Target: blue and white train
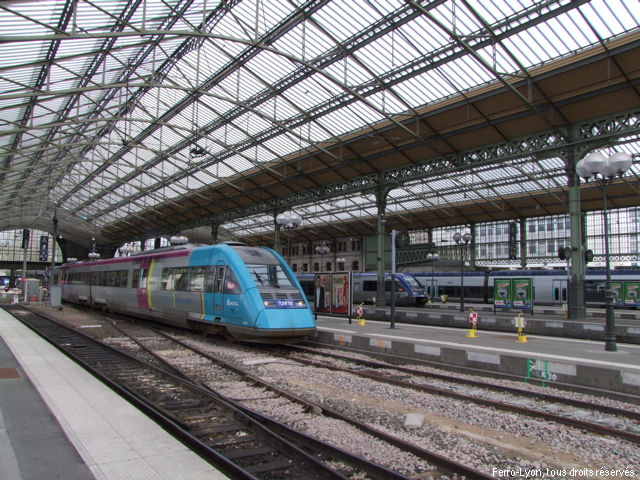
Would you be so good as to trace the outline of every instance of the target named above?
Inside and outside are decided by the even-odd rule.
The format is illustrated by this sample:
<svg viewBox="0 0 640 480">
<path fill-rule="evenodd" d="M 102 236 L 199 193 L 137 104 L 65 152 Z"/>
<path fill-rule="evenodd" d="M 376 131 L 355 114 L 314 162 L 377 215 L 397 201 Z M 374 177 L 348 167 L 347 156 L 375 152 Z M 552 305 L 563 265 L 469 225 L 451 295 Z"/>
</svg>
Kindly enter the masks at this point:
<svg viewBox="0 0 640 480">
<path fill-rule="evenodd" d="M 411 275 L 403 273 L 396 273 L 395 278 L 395 289 L 396 305 L 401 306 L 420 306 L 426 303 L 428 298 L 422 285 Z M 361 272 L 353 272 L 352 277 L 352 302 L 355 304 L 365 303 L 370 304 L 374 303 L 378 294 L 378 288 L 377 273 Z M 326 273 L 320 274 L 306 273 L 308 274 L 298 274 L 297 277 L 301 284 L 309 302 L 314 303 L 315 299 L 314 283 L 316 275 L 326 275 Z M 392 287 L 391 278 L 391 274 L 385 273 L 385 301 L 388 306 L 391 301 L 391 293 Z"/>
<path fill-rule="evenodd" d="M 280 255 L 267 247 L 252 247 L 237 243 L 225 243 L 208 246 L 180 245 L 142 252 L 126 257 L 64 264 L 55 269 L 56 281 L 61 287 L 61 297 L 64 302 L 75 303 L 191 329 L 204 333 L 221 334 L 237 340 L 264 343 L 293 343 L 317 332 L 314 318 L 296 277 Z"/>
</svg>

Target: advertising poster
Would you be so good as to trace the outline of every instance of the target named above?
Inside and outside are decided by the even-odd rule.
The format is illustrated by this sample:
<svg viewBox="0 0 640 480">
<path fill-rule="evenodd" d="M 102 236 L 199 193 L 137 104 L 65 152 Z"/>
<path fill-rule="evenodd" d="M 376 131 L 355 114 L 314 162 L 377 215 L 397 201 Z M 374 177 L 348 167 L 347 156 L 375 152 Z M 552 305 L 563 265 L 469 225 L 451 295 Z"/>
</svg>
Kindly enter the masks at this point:
<svg viewBox="0 0 640 480">
<path fill-rule="evenodd" d="M 315 312 L 329 312 L 330 308 L 330 276 L 327 274 L 315 274 L 314 301 Z"/>
<path fill-rule="evenodd" d="M 494 279 L 494 303 L 495 307 L 504 308 L 511 308 L 511 279 Z"/>
<path fill-rule="evenodd" d="M 625 306 L 631 306 L 629 307 L 638 306 L 640 303 L 638 297 L 640 290 L 640 282 L 624 282 L 624 302 Z"/>
<path fill-rule="evenodd" d="M 519 279 L 513 279 L 513 286 L 512 290 L 513 294 L 513 308 L 524 309 L 528 309 L 532 308 L 532 283 L 530 278 L 521 278 Z"/>
<path fill-rule="evenodd" d="M 331 275 L 332 279 L 331 298 L 331 312 L 335 314 L 342 314 L 349 315 L 349 308 L 351 304 L 351 297 L 350 293 L 351 285 L 349 272 L 339 272 Z"/>
<path fill-rule="evenodd" d="M 613 296 L 613 304 L 616 306 L 620 306 L 624 305 L 624 299 L 623 282 L 619 282 L 613 281 L 611 284 L 611 289 Z"/>
</svg>

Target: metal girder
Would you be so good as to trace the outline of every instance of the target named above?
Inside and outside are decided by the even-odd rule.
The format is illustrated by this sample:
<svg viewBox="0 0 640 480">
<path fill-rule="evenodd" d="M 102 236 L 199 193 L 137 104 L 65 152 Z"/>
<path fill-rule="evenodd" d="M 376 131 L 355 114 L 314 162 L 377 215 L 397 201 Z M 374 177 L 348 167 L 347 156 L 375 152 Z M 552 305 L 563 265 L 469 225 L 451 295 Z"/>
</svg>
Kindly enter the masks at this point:
<svg viewBox="0 0 640 480">
<path fill-rule="evenodd" d="M 605 132 L 610 141 L 631 135 L 640 133 L 640 110 L 634 110 L 592 120 L 579 124 L 576 129 L 582 137 L 572 143 L 560 137 L 554 132 L 547 131 L 534 135 L 468 150 L 451 157 L 428 159 L 418 163 L 384 171 L 384 186 L 400 186 L 411 181 L 422 180 L 448 173 L 520 158 L 541 155 L 563 156 L 565 152 L 573 146 L 592 144 L 595 138 L 599 142 L 601 137 L 593 131 Z M 176 225 L 178 230 L 208 225 L 214 222 L 221 224 L 235 219 L 273 212 L 276 207 L 285 210 L 299 206 L 350 194 L 370 192 L 379 187 L 379 179 L 377 174 L 370 174 L 348 180 L 298 192 L 242 207 L 226 210 L 220 213 Z M 154 234 L 167 233 L 166 230 L 153 230 Z"/>
</svg>

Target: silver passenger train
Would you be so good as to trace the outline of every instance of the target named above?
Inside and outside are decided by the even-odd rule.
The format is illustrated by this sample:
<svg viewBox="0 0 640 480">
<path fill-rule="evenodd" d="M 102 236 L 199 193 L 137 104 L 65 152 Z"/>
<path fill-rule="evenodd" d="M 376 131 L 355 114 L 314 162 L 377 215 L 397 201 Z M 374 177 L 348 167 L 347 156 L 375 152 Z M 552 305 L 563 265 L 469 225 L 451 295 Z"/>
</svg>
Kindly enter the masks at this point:
<svg viewBox="0 0 640 480">
<path fill-rule="evenodd" d="M 472 271 L 464 273 L 464 283 L 459 272 L 407 272 L 422 284 L 427 295 L 436 300 L 446 294 L 451 302 L 460 298 L 462 282 L 464 284 L 464 296 L 466 301 L 473 303 L 493 303 L 494 295 L 494 280 L 500 278 L 530 278 L 534 303 L 540 305 L 561 305 L 568 301 L 568 281 L 567 270 L 510 270 Z M 638 295 L 640 288 L 640 269 L 622 268 L 611 271 L 612 285 L 615 297 L 615 306 L 633 308 L 639 306 Z M 585 304 L 589 307 L 602 308 L 605 303 L 605 286 L 606 272 L 602 269 L 588 269 L 585 274 L 584 291 Z"/>
<path fill-rule="evenodd" d="M 127 257 L 64 264 L 56 268 L 54 273 L 61 288 L 61 299 L 66 302 L 75 303 L 182 327 L 187 327 L 203 333 L 219 333 L 238 340 L 262 343 L 293 343 L 315 333 L 316 327 L 312 313 L 295 276 L 285 261 L 274 251 L 265 247 L 252 247 L 237 243 L 225 243 L 208 246 L 181 245 L 146 251 Z"/>
</svg>

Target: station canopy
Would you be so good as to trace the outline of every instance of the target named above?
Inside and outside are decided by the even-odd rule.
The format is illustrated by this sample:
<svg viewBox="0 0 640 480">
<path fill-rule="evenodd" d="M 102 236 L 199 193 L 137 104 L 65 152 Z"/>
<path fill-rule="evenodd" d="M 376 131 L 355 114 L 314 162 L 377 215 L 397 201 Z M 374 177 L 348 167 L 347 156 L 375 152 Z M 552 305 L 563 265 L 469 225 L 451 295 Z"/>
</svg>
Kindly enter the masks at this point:
<svg viewBox="0 0 640 480">
<path fill-rule="evenodd" d="M 611 207 L 639 205 L 640 55 L 640 8 L 637 0 L 448 0 L 444 1 L 342 0 L 224 0 L 111 0 L 25 1 L 0 1 L 0 228 L 37 228 L 51 232 L 55 215 L 60 233 L 81 243 L 94 236 L 100 244 L 115 244 L 201 228 L 220 228 L 236 238 L 255 243 L 272 243 L 275 214 L 293 209 L 304 221 L 294 234 L 301 240 L 368 235 L 376 231 L 377 214 L 384 211 L 389 227 L 407 230 L 568 212 L 568 175 L 578 157 L 595 148 L 606 154 L 625 150 L 636 162 L 611 192 Z M 583 207 L 601 209 L 603 194 L 583 186 Z"/>
</svg>

